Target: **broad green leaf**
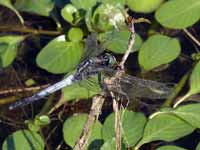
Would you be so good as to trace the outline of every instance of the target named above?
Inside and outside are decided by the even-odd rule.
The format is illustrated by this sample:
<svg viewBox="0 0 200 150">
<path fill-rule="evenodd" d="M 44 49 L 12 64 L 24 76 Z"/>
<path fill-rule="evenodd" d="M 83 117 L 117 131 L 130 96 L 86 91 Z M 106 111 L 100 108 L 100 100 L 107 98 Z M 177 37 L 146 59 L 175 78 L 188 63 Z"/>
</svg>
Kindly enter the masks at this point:
<svg viewBox="0 0 200 150">
<path fill-rule="evenodd" d="M 149 142 L 161 140 L 169 142 L 180 138 L 193 132 L 195 128 L 190 125 L 186 122 L 179 118 L 173 115 L 161 113 L 157 115 L 148 121 L 144 130 L 143 138 L 141 140 L 137 146 L 138 149 L 142 144 L 149 143 Z"/>
<path fill-rule="evenodd" d="M 13 6 L 11 3 L 11 0 L 0 0 L 0 5 L 2 5 L 8 8 L 14 12 L 17 16 L 22 24 L 24 24 L 24 21 L 22 17 L 19 13 Z"/>
<path fill-rule="evenodd" d="M 100 92 L 101 90 L 100 85 L 99 87 L 97 76 L 93 76 L 95 77 L 92 77 L 86 80 L 83 80 L 77 83 L 75 83 L 72 85 L 66 87 L 62 89 L 62 94 L 63 94 L 62 98 L 62 100 L 63 98 L 62 103 L 68 101 L 75 99 L 87 99 L 92 97 Z"/>
<path fill-rule="evenodd" d="M 162 146 L 156 149 L 157 150 L 188 150 L 181 147 L 170 145 L 164 145 L 166 146 Z"/>
<path fill-rule="evenodd" d="M 115 128 L 114 130 L 115 118 L 114 113 L 113 113 L 109 115 L 106 119 L 103 125 L 102 130 L 102 137 L 104 141 L 107 141 L 113 139 L 114 136 L 115 138 Z"/>
<path fill-rule="evenodd" d="M 83 37 L 83 31 L 79 28 L 71 28 L 68 33 L 68 37 L 70 41 L 77 42 L 81 41 Z"/>
<path fill-rule="evenodd" d="M 199 61 L 194 68 L 190 77 L 190 89 L 188 93 L 191 94 L 189 95 L 195 94 L 200 92 L 200 83 L 199 85 L 200 81 L 200 61 Z"/>
<path fill-rule="evenodd" d="M 117 4 L 120 5 L 118 4 L 125 5 L 125 2 L 127 1 L 123 0 L 99 0 L 97 1 L 102 3 L 109 4 L 107 3 L 112 4 Z"/>
<path fill-rule="evenodd" d="M 144 128 L 145 126 L 146 120 L 146 116 L 145 118 L 144 114 L 140 113 L 136 113 L 131 111 L 125 111 L 124 115 L 122 115 L 122 121 L 123 119 L 122 126 L 124 134 L 123 135 L 125 144 L 129 147 L 131 147 L 135 146 L 135 145 L 139 140 L 142 137 Z"/>
<path fill-rule="evenodd" d="M 196 148 L 196 150 L 200 150 L 200 142 L 199 142 Z"/>
<path fill-rule="evenodd" d="M 166 27 L 176 29 L 183 29 L 193 25 L 195 23 L 200 19 L 200 1 L 198 0 L 172 0 L 168 1 L 162 5 L 161 6 L 157 11 L 155 15 L 155 16 L 159 23 Z"/>
<path fill-rule="evenodd" d="M 85 18 L 85 23 L 87 27 L 87 29 L 91 32 L 95 32 L 95 30 L 93 28 L 92 18 L 93 14 L 93 10 L 91 9 L 90 9 L 86 11 Z"/>
<path fill-rule="evenodd" d="M 106 44 L 107 49 L 108 49 L 113 52 L 115 53 L 122 54 L 126 52 L 128 46 L 128 42 L 130 37 L 130 31 L 126 30 L 122 30 L 124 31 L 117 31 L 104 33 L 100 35 L 101 37 L 102 38 L 109 39 L 107 45 Z M 142 43 L 142 39 L 141 38 L 137 33 L 136 36 L 136 37 L 134 45 L 132 48 L 132 52 L 134 52 L 138 50 L 139 50 L 140 47 Z"/>
<path fill-rule="evenodd" d="M 76 144 L 75 143 L 79 137 L 86 121 L 87 117 L 87 115 L 85 114 L 80 114 L 71 117 L 64 122 L 63 129 L 63 134 L 65 142 L 72 147 Z M 88 145 L 95 140 L 101 139 L 101 127 L 102 127 L 101 123 L 97 121 L 94 126 L 92 130 L 88 144 Z"/>
<path fill-rule="evenodd" d="M 142 136 L 144 127 L 146 122 L 146 118 L 145 117 L 142 113 L 138 113 L 126 110 L 123 114 L 123 112 L 121 112 L 122 124 L 122 130 L 123 130 L 122 134 L 124 141 L 125 144 L 129 147 L 131 147 L 135 145 Z M 109 115 L 104 123 L 102 130 L 102 136 L 104 140 L 105 141 L 106 141 L 115 137 L 114 122 L 114 113 L 110 115 Z"/>
<path fill-rule="evenodd" d="M 99 149 L 102 150 L 116 150 L 115 138 L 111 138 L 113 139 L 110 139 L 104 142 L 103 146 Z M 122 142 L 121 147 L 121 149 L 119 150 L 126 150 L 126 148 L 124 144 Z"/>
<path fill-rule="evenodd" d="M 63 9 L 62 7 L 61 13 L 62 17 L 67 21 L 73 25 L 76 25 L 82 18 L 82 17 L 79 11 L 76 7 L 71 4 L 67 4 Z"/>
<path fill-rule="evenodd" d="M 44 150 L 45 144 L 44 146 L 44 142 L 39 134 L 35 132 L 32 132 L 28 130 L 19 130 L 15 132 L 7 137 L 4 142 L 2 148 L 2 150 Z"/>
<path fill-rule="evenodd" d="M 1 42 L 0 45 L 0 55 L 4 53 L 6 50 L 8 46 L 8 44 L 6 43 Z"/>
<path fill-rule="evenodd" d="M 122 7 L 121 5 L 103 4 L 102 4 L 97 7 L 92 15 L 91 20 L 92 27 L 95 31 L 99 31 L 103 32 L 121 28 L 125 24 L 124 7 Z"/>
<path fill-rule="evenodd" d="M 32 0 L 16 0 L 15 6 L 18 10 L 27 12 L 36 14 L 44 16 L 49 16 L 50 12 L 53 8 L 54 6 L 54 2 L 51 0 L 42 0 L 38 1 Z"/>
<path fill-rule="evenodd" d="M 163 35 L 154 35 L 150 37 L 149 36 L 148 40 L 143 43 L 140 50 L 139 51 L 139 63 L 142 68 L 146 71 L 152 70 L 153 69 L 161 65 L 169 63 L 178 57 L 180 53 L 180 45 L 177 39 L 168 37 Z"/>
<path fill-rule="evenodd" d="M 75 7 L 79 9 L 83 9 L 87 10 L 91 8 L 96 5 L 97 1 L 98 0 L 71 0 L 71 2 Z"/>
<path fill-rule="evenodd" d="M 127 0 L 126 2 L 128 6 L 131 10 L 135 12 L 148 13 L 152 12 L 157 9 L 164 0 Z"/>
<path fill-rule="evenodd" d="M 36 61 L 39 67 L 40 67 L 52 73 L 65 73 L 70 71 L 76 67 L 80 60 L 82 56 L 83 52 L 83 44 L 80 42 L 70 42 L 66 41 L 64 35 L 61 35 L 48 43 L 40 52 L 37 57 Z"/>
<path fill-rule="evenodd" d="M 181 106 L 174 110 L 173 113 L 174 113 L 181 118 L 193 126 L 197 128 L 200 128 L 200 104 L 186 104 L 188 105 Z"/>
<path fill-rule="evenodd" d="M 1 36 L 0 39 L 0 66 L 2 67 L 6 67 L 10 65 L 13 61 L 15 58 L 17 53 L 17 49 L 20 42 L 24 40 L 24 37 L 22 36 L 16 36 L 12 35 L 14 36 Z"/>
</svg>

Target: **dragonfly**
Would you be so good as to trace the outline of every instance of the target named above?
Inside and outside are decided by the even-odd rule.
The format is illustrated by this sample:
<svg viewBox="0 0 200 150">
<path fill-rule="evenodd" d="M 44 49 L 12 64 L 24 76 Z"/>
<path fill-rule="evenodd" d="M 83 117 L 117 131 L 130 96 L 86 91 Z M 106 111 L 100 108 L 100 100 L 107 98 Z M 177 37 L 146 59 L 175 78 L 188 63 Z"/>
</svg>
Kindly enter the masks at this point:
<svg viewBox="0 0 200 150">
<path fill-rule="evenodd" d="M 85 47 L 85 54 L 82 59 L 83 60 L 78 66 L 76 70 L 75 74 L 70 75 L 66 78 L 48 87 L 29 97 L 23 99 L 14 103 L 9 106 L 9 109 L 12 110 L 18 107 L 22 107 L 40 99 L 41 99 L 61 89 L 66 86 L 72 85 L 74 83 L 87 78 L 101 71 L 105 68 L 112 68 L 112 67 L 116 62 L 116 60 L 114 56 L 108 53 L 102 54 L 101 54 L 105 49 L 105 47 L 99 44 L 96 38 L 96 34 L 92 34 L 87 37 Z"/>
<path fill-rule="evenodd" d="M 10 110 L 14 109 L 18 107 L 22 107 L 40 99 L 44 98 L 44 97 L 61 89 L 66 86 L 68 86 L 74 83 L 88 78 L 99 73 L 100 72 L 106 72 L 109 74 L 114 74 L 116 71 L 115 67 L 117 63 L 115 57 L 109 53 L 101 54 L 105 49 L 105 48 L 99 45 L 94 35 L 92 33 L 86 40 L 86 44 L 85 48 L 86 52 L 85 60 L 80 63 L 77 68 L 75 74 L 70 75 L 66 78 L 56 83 L 37 93 L 30 97 L 25 98 L 10 105 L 9 108 Z M 154 99 L 160 99 L 167 98 L 173 90 L 173 86 L 169 85 L 168 84 L 150 80 L 141 79 L 137 77 L 126 74 L 125 74 L 117 81 L 116 86 L 114 85 L 108 85 L 106 86 L 110 86 L 109 90 L 111 90 L 115 92 L 118 92 L 124 95 L 126 95 L 126 93 L 130 93 L 127 95 L 133 95 L 133 97 L 147 98 Z M 119 84 L 120 86 L 120 90 L 119 90 L 118 86 Z M 124 92 L 119 92 L 122 91 Z"/>
</svg>

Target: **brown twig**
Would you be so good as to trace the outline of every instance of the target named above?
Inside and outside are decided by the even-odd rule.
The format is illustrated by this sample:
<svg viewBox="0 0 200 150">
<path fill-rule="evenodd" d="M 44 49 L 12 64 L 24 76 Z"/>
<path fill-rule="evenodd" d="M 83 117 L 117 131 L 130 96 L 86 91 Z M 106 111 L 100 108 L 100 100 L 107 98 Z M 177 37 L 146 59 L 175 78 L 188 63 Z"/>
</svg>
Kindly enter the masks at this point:
<svg viewBox="0 0 200 150">
<path fill-rule="evenodd" d="M 187 29 L 183 29 L 183 31 L 196 43 L 200 48 L 200 41 L 197 40 Z"/>
<path fill-rule="evenodd" d="M 110 92 L 113 100 L 113 109 L 115 113 L 115 144 L 116 150 L 121 150 L 121 134 L 120 130 L 121 132 L 120 128 L 121 130 L 120 122 L 119 107 L 119 102 L 120 101 L 116 100 L 115 94 L 114 96 L 113 92 Z"/>
<path fill-rule="evenodd" d="M 91 109 L 86 122 L 84 126 L 84 129 L 83 129 L 80 137 L 76 143 L 73 149 L 76 150 L 84 150 L 87 145 L 92 129 L 92 128 L 98 119 L 99 115 L 101 112 L 102 107 L 105 99 L 104 98 L 104 93 L 102 93 L 102 95 L 97 96 L 93 98 L 93 102 L 91 108 Z"/>
<path fill-rule="evenodd" d="M 34 91 L 39 90 L 45 88 L 49 86 L 49 84 L 45 84 L 47 85 L 43 85 L 35 87 L 21 88 L 15 89 L 11 89 L 0 91 L 0 95 L 11 94 L 15 93 L 19 93 L 27 91 Z"/>
<path fill-rule="evenodd" d="M 121 68 L 124 69 L 124 64 L 126 61 L 130 53 L 134 43 L 135 43 L 135 33 L 134 24 L 134 20 L 132 19 L 130 24 L 129 27 L 130 32 L 131 30 L 131 35 L 128 42 L 128 47 L 119 65 L 120 65 Z"/>
<path fill-rule="evenodd" d="M 117 79 L 120 78 L 123 73 L 124 69 L 124 65 L 128 57 L 135 42 L 135 33 L 134 24 L 134 20 L 132 19 L 130 24 L 129 25 L 129 29 L 131 32 L 131 36 L 130 36 L 127 49 L 121 61 L 119 67 L 123 70 L 119 70 L 115 75 L 111 82 L 113 82 Z M 111 91 L 110 94 L 111 94 L 113 98 L 114 96 L 113 101 L 113 108 L 115 115 L 115 144 L 116 150 L 120 150 L 121 148 L 121 128 L 120 123 L 119 106 L 119 101 L 115 99 L 115 97 Z"/>
<path fill-rule="evenodd" d="M 9 94 L 19 93 L 29 91 L 34 91 L 39 90 L 45 88 L 49 86 L 49 84 L 44 85 L 35 87 L 22 88 L 14 89 L 10 89 L 2 91 L 0 91 L 0 95 L 4 95 Z M 16 96 L 9 96 L 11 97 L 2 98 L 0 101 L 0 105 L 2 105 L 10 103 L 16 101 Z"/>
<path fill-rule="evenodd" d="M 50 35 L 54 36 L 59 35 L 63 32 L 60 31 L 56 31 L 44 30 L 38 29 L 40 30 L 31 28 L 23 27 L 18 27 L 14 26 L 16 27 L 6 26 L 0 26 L 0 32 L 14 32 L 25 33 L 29 33 L 38 35 L 38 34 L 42 35 L 40 34 L 45 35 Z"/>
</svg>

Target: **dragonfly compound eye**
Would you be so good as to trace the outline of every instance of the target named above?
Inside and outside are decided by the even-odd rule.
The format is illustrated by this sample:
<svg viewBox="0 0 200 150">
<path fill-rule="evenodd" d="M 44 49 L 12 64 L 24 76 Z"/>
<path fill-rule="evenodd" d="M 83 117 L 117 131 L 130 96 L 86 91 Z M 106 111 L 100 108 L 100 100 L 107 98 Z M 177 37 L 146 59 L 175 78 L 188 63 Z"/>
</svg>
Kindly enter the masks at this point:
<svg viewBox="0 0 200 150">
<path fill-rule="evenodd" d="M 108 66 L 112 66 L 116 64 L 117 63 L 116 58 L 112 55 L 108 53 L 107 54 L 106 52 L 105 57 L 107 57 L 108 62 Z"/>
</svg>

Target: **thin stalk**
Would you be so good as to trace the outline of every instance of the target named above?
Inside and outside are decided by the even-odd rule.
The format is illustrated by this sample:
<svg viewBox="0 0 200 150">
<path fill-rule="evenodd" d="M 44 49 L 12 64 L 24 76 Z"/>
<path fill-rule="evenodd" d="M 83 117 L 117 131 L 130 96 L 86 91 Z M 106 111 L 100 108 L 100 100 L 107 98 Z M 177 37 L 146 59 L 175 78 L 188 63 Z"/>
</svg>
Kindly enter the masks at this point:
<svg viewBox="0 0 200 150">
<path fill-rule="evenodd" d="M 187 98 L 191 96 L 190 92 L 189 94 L 188 92 L 187 94 L 180 98 L 173 106 L 173 108 L 175 108 L 181 103 L 187 99 Z"/>
<path fill-rule="evenodd" d="M 172 105 L 173 101 L 176 97 L 180 91 L 181 91 L 187 80 L 191 72 L 192 71 L 188 71 L 181 79 L 175 87 L 172 93 L 165 101 L 162 106 L 163 107 L 170 107 Z"/>
<path fill-rule="evenodd" d="M 187 29 L 183 29 L 183 31 L 196 43 L 200 48 L 200 41 L 197 40 Z"/>
<path fill-rule="evenodd" d="M 39 30 L 31 28 L 23 27 L 18 27 L 14 26 L 16 27 L 6 26 L 0 26 L 0 32 L 16 32 L 25 33 L 29 33 L 39 35 L 39 34 L 46 35 L 50 35 L 54 36 L 59 35 L 63 32 L 60 31 L 56 31 L 44 30 L 39 29 Z"/>
</svg>

